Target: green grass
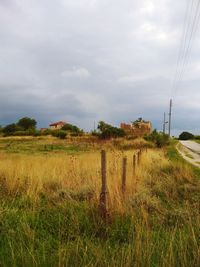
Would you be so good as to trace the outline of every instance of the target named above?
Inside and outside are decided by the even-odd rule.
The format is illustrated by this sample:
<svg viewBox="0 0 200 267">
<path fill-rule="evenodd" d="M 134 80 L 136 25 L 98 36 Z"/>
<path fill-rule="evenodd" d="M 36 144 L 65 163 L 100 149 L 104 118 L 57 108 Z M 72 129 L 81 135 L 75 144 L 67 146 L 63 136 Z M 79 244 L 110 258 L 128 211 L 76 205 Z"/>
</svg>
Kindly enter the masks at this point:
<svg viewBox="0 0 200 267">
<path fill-rule="evenodd" d="M 90 147 L 86 144 L 80 145 L 76 145 L 67 143 L 67 141 L 57 140 L 51 140 L 47 141 L 35 139 L 34 138 L 29 140 L 25 139 L 21 139 L 17 140 L 18 139 L 9 140 L 5 140 L 1 139 L 0 142 L 0 151 L 10 153 L 31 154 L 39 154 L 44 153 L 42 154 L 51 153 L 58 153 L 62 152 L 70 154 L 74 154 L 88 151 Z"/>
<path fill-rule="evenodd" d="M 170 167 L 163 168 L 157 172 L 162 183 L 155 184 L 147 180 L 146 187 L 149 191 L 150 197 L 146 202 L 141 198 L 145 192 L 138 192 L 138 196 L 127 200 L 131 210 L 124 214 L 111 211 L 106 223 L 99 215 L 97 205 L 83 198 L 75 198 L 69 199 L 55 190 L 54 194 L 40 194 L 39 199 L 33 200 L 18 191 L 14 196 L 4 192 L 3 183 L 5 179 L 1 177 L 0 184 L 0 266 L 10 267 L 15 266 L 63 266 L 130 267 L 134 266 L 139 267 L 189 267 L 195 267 L 200 265 L 200 256 L 199 252 L 200 242 L 199 236 L 200 222 L 199 208 L 200 204 L 200 169 L 194 168 L 182 159 L 172 144 L 165 152 L 171 163 Z M 75 146 L 68 146 L 57 144 L 35 144 L 31 141 L 1 143 L 3 151 L 18 153 L 47 153 L 59 151 L 69 153 L 73 152 L 77 153 L 82 149 Z M 186 165 L 191 168 L 194 176 L 192 180 L 187 180 L 187 174 L 179 172 Z M 154 207 L 153 199 L 159 203 L 159 208 Z"/>
<path fill-rule="evenodd" d="M 171 161 L 175 162 L 179 161 L 177 162 L 184 162 L 184 160 L 179 153 L 178 154 L 176 147 L 175 149 L 175 144 L 173 144 L 169 146 L 167 150 L 167 156 Z"/>
<path fill-rule="evenodd" d="M 198 239 L 199 233 L 196 223 L 186 224 L 186 220 L 191 218 L 185 214 L 168 217 L 167 221 L 163 225 L 157 224 L 151 226 L 145 225 L 142 217 L 138 216 L 135 218 L 130 215 L 122 216 L 115 215 L 109 223 L 105 224 L 98 215 L 96 207 L 92 207 L 86 202 L 82 203 L 61 201 L 55 204 L 44 199 L 35 207 L 29 204 L 29 200 L 20 198 L 11 204 L 6 201 L 1 201 L 1 209 L 0 260 L 1 266 L 112 266 L 135 266 L 134 263 L 138 266 L 198 266 L 197 250 L 199 245 L 199 241 L 193 239 L 194 234 Z"/>
<path fill-rule="evenodd" d="M 27 199 L 19 198 L 13 203 L 6 201 L 1 201 L 1 217 L 0 260 L 1 266 L 112 266 L 134 266 L 134 261 L 137 266 L 198 266 L 197 250 L 199 245 L 199 241 L 194 239 L 191 234 L 198 236 L 198 224 L 191 220 L 189 225 L 187 221 L 192 219 L 186 214 L 169 217 L 165 224 L 146 225 L 140 216 L 134 217 L 130 215 L 123 216 L 115 215 L 109 223 L 105 224 L 98 215 L 97 211 L 97 207 L 91 207 L 87 202 L 79 203 L 62 201 L 58 203 L 51 203 L 43 198 L 37 207 L 32 206 Z M 185 252 L 185 258 L 182 258 L 183 252 Z"/>
</svg>

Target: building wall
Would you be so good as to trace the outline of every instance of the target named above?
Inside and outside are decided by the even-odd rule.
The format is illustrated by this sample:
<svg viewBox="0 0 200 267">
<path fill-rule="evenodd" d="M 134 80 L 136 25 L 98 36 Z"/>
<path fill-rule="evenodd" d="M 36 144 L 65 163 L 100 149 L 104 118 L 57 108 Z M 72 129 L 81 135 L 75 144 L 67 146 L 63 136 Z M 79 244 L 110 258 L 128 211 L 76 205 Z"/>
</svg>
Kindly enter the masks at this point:
<svg viewBox="0 0 200 267">
<path fill-rule="evenodd" d="M 53 130 L 59 130 L 65 125 L 58 125 L 54 126 L 50 126 L 50 129 Z"/>
<path fill-rule="evenodd" d="M 130 134 L 134 136 L 141 137 L 145 135 L 146 134 L 147 134 L 151 133 L 152 129 L 152 125 L 151 122 L 138 122 L 137 125 L 128 124 L 124 123 L 121 123 L 120 127 L 128 134 Z"/>
</svg>

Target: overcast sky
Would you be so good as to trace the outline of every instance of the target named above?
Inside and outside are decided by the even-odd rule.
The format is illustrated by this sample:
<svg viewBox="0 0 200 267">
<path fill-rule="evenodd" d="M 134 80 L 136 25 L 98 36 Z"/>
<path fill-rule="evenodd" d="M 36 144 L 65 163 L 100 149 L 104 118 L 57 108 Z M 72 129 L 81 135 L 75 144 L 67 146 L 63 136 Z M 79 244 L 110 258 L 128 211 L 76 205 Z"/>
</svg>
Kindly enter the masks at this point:
<svg viewBox="0 0 200 267">
<path fill-rule="evenodd" d="M 95 121 L 103 120 L 118 126 L 122 122 L 129 122 L 138 118 L 142 117 L 153 122 L 154 127 L 162 129 L 163 111 L 168 112 L 168 107 L 183 27 L 186 0 L 58 0 L 0 0 L 0 125 L 14 122 L 21 117 L 26 116 L 34 117 L 38 122 L 38 127 L 46 127 L 49 123 L 60 120 L 76 124 L 87 130 L 92 129 Z M 177 91 L 173 92 L 174 102 L 174 114 L 173 123 L 174 133 L 183 130 L 194 130 L 200 133 L 200 55 L 199 50 L 200 44 L 199 31 L 193 44 L 189 63 L 182 82 Z"/>
</svg>

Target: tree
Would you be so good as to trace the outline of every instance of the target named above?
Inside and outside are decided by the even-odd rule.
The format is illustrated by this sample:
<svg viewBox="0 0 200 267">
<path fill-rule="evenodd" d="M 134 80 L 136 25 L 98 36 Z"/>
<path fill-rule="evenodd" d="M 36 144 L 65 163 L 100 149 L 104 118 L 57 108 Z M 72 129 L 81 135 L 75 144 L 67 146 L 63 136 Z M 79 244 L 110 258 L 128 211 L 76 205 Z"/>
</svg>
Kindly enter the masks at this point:
<svg viewBox="0 0 200 267">
<path fill-rule="evenodd" d="M 100 132 L 100 137 L 104 139 L 108 139 L 113 137 L 114 138 L 121 137 L 125 136 L 125 132 L 124 130 L 120 128 L 114 127 L 113 126 L 102 121 L 101 120 L 98 124 L 98 127 L 97 127 Z"/>
<path fill-rule="evenodd" d="M 25 118 L 21 118 L 17 123 L 18 126 L 21 127 L 22 130 L 31 130 L 29 129 L 35 130 L 37 122 L 35 121 L 37 120 L 27 117 L 23 117 Z"/>
<path fill-rule="evenodd" d="M 187 140 L 194 139 L 194 135 L 192 133 L 188 132 L 182 132 L 179 136 L 179 140 Z"/>
<path fill-rule="evenodd" d="M 17 129 L 17 128 L 16 124 L 12 123 L 13 124 L 10 124 L 4 127 L 2 131 L 5 135 L 12 135 Z"/>
<path fill-rule="evenodd" d="M 73 134 L 81 134 L 83 131 L 81 129 L 74 125 L 70 124 L 65 124 L 62 128 L 62 130 L 69 132 Z"/>
</svg>

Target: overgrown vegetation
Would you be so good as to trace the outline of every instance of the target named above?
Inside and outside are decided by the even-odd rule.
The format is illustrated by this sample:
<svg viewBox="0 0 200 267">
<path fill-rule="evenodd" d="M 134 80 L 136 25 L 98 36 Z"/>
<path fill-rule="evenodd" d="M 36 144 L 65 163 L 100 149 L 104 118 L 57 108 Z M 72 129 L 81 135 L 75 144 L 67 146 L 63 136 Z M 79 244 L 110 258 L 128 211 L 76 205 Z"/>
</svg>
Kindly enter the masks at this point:
<svg viewBox="0 0 200 267">
<path fill-rule="evenodd" d="M 153 132 L 148 135 L 144 136 L 145 140 L 153 142 L 158 148 L 165 147 L 163 146 L 169 145 L 169 137 L 168 135 L 161 132 L 157 132 L 156 128 L 154 131 L 153 129 Z"/>
<path fill-rule="evenodd" d="M 56 130 L 47 129 L 43 129 L 42 131 L 36 129 L 36 127 L 37 123 L 35 119 L 25 117 L 20 119 L 19 118 L 18 122 L 9 124 L 4 127 L 0 127 L 0 135 L 2 132 L 4 136 L 36 136 L 51 135 L 55 137 L 57 137 L 61 139 L 65 139 L 66 136 L 79 136 L 83 135 L 84 132 L 76 126 L 68 123 L 63 126 L 62 129 Z"/>
<path fill-rule="evenodd" d="M 102 121 L 100 121 L 97 128 L 98 130 L 98 132 L 93 132 L 93 134 L 98 136 L 103 139 L 107 139 L 120 137 L 124 137 L 125 135 L 125 133 L 123 129 L 115 127 Z"/>
<path fill-rule="evenodd" d="M 68 132 L 73 136 L 78 136 L 83 134 L 83 130 L 82 130 L 76 126 L 68 123 L 69 124 L 65 124 L 62 128 L 62 130 Z"/>
<path fill-rule="evenodd" d="M 16 123 L 9 124 L 2 129 L 2 133 L 3 132 L 5 136 L 16 135 L 22 136 L 25 135 L 36 135 L 36 125 L 37 123 L 35 119 L 27 118 L 29 117 L 25 117 L 20 119 L 18 119 L 20 120 Z"/>
<path fill-rule="evenodd" d="M 0 168 L 0 266 L 103 266 L 142 266 L 159 266 L 168 267 L 187 266 L 194 267 L 199 266 L 200 262 L 199 248 L 200 244 L 199 236 L 200 222 L 199 210 L 200 206 L 200 172 L 189 165 L 178 155 L 173 145 L 162 149 L 148 148 L 148 152 L 143 152 L 140 165 L 133 176 L 132 158 L 135 151 L 133 147 L 116 149 L 118 145 L 111 141 L 98 144 L 102 147 L 106 146 L 108 162 L 107 166 L 110 216 L 106 224 L 100 217 L 98 211 L 98 202 L 101 185 L 100 168 L 100 152 L 91 144 L 90 151 L 73 154 L 63 153 L 62 148 L 71 144 L 69 139 L 65 140 L 51 139 L 52 144 L 45 139 L 38 139 L 38 143 L 30 140 L 23 144 L 24 149 L 33 151 L 36 144 L 50 153 L 46 154 L 38 150 L 37 154 L 24 154 L 21 147 L 18 154 L 11 150 L 9 154 L 5 151 L 15 146 L 18 142 L 11 139 L 1 139 Z M 121 192 L 121 170 L 122 158 L 125 154 L 128 160 L 127 173 L 127 188 L 125 196 Z M 136 149 L 150 143 L 145 141 L 131 140 Z M 120 140 L 125 146 L 127 141 Z M 77 143 L 71 143 L 75 148 Z M 18 145 L 22 145 L 20 139 Z M 52 153 L 55 149 L 58 153 Z"/>
</svg>

